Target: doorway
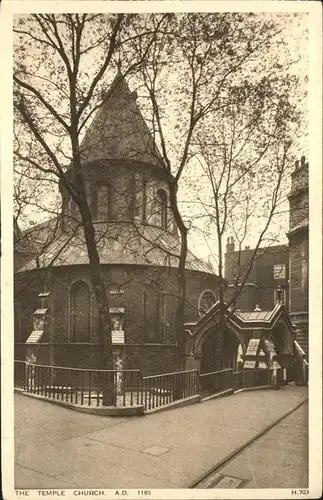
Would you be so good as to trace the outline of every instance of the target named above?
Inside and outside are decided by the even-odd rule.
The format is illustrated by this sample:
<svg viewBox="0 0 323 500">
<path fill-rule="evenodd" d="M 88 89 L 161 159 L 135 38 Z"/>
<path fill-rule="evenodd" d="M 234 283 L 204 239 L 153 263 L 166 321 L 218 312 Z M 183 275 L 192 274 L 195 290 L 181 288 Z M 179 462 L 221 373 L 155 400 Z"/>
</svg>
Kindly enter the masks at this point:
<svg viewBox="0 0 323 500">
<path fill-rule="evenodd" d="M 216 332 L 212 329 L 207 335 L 204 340 L 202 346 L 201 368 L 200 370 L 201 374 L 208 373 L 216 371 Z"/>
</svg>

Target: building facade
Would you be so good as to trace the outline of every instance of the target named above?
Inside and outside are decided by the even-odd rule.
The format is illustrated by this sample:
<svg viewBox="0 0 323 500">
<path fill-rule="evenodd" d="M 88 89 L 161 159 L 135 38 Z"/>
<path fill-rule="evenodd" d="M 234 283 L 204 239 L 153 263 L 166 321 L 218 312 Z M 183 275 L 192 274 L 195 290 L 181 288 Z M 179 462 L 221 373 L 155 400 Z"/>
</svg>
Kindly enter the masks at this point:
<svg viewBox="0 0 323 500">
<path fill-rule="evenodd" d="M 242 251 L 235 250 L 235 244 L 232 238 L 228 238 L 226 249 L 225 266 L 225 277 L 228 282 L 228 297 L 239 283 L 240 280 L 242 282 L 247 274 L 248 278 L 236 302 L 236 307 L 242 311 L 252 311 L 257 307 L 262 310 L 269 311 L 273 309 L 277 303 L 281 303 L 288 309 L 289 293 L 289 250 L 288 245 L 277 245 L 266 248 L 259 248 L 254 256 L 254 250 L 247 247 Z"/>
<path fill-rule="evenodd" d="M 282 304 L 289 314 L 295 338 L 307 355 L 308 351 L 308 277 L 309 257 L 308 246 L 309 224 L 309 165 L 303 156 L 300 162 L 296 161 L 294 170 L 291 175 L 291 188 L 289 196 L 289 229 L 287 236 L 289 241 L 289 245 L 277 245 L 266 248 L 259 248 L 254 257 L 254 250 L 248 247 L 240 251 L 235 250 L 235 242 L 231 236 L 227 241 L 225 263 L 225 277 L 228 283 L 228 298 L 247 274 L 248 278 L 236 302 L 236 307 L 242 311 L 252 311 L 256 310 L 269 311 L 273 309 L 277 303 Z"/>
<path fill-rule="evenodd" d="M 273 358 L 270 353 L 271 351 L 280 367 L 290 372 L 289 377 L 295 378 L 294 368 L 295 354 L 293 332 L 293 328 L 285 308 L 282 304 L 277 304 L 271 311 L 256 311 L 244 312 L 229 308 L 225 312 L 225 325 L 224 332 L 220 332 L 218 328 L 220 313 L 219 303 L 215 303 L 198 321 L 186 324 L 187 339 L 186 348 L 186 359 L 188 368 L 197 368 L 203 373 L 209 373 L 226 368 L 230 368 L 236 371 L 243 369 L 255 368 L 256 365 L 248 366 L 246 356 L 253 343 L 263 344 L 263 356 L 258 367 L 263 368 L 272 366 Z"/>
<path fill-rule="evenodd" d="M 304 156 L 300 160 L 295 163 L 295 169 L 292 174 L 292 179 L 291 190 L 289 196 L 290 212 L 289 231 L 287 235 L 289 242 L 289 311 L 291 320 L 295 327 L 296 339 L 307 354 L 308 352 L 308 293 L 309 245 L 309 165 Z"/>
</svg>

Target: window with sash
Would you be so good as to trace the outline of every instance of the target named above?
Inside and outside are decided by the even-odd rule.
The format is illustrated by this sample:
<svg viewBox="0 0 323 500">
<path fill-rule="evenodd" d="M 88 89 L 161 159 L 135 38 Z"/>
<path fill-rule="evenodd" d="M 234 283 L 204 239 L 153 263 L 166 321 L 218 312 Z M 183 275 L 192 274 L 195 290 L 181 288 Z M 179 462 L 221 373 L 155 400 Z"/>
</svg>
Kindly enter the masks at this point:
<svg viewBox="0 0 323 500">
<path fill-rule="evenodd" d="M 274 305 L 278 303 L 283 304 L 281 305 L 286 305 L 286 290 L 282 288 L 278 288 L 274 290 Z"/>
<path fill-rule="evenodd" d="M 274 278 L 275 280 L 279 280 L 280 279 L 285 280 L 286 276 L 286 268 L 285 264 L 277 264 L 273 266 L 274 272 Z"/>
</svg>

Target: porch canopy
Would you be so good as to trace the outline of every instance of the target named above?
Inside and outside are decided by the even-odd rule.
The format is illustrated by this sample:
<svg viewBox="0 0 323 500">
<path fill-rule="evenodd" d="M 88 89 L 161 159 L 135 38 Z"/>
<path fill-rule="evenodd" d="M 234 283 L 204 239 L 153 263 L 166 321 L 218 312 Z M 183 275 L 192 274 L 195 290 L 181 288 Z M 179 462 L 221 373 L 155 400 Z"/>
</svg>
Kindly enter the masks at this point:
<svg viewBox="0 0 323 500">
<path fill-rule="evenodd" d="M 185 323 L 185 330 L 187 334 L 185 347 L 186 367 L 202 369 L 203 359 L 206 355 L 210 358 L 214 357 L 214 369 L 219 369 L 225 360 L 237 358 L 238 352 L 245 354 L 249 340 L 256 338 L 272 342 L 277 353 L 279 363 L 283 366 L 289 365 L 294 354 L 294 333 L 292 324 L 286 311 L 282 304 L 277 304 L 272 311 L 258 311 L 244 312 L 225 307 L 223 332 L 219 331 L 220 305 L 218 301 L 200 318 L 195 323 Z M 212 344 L 213 354 L 209 353 Z"/>
</svg>

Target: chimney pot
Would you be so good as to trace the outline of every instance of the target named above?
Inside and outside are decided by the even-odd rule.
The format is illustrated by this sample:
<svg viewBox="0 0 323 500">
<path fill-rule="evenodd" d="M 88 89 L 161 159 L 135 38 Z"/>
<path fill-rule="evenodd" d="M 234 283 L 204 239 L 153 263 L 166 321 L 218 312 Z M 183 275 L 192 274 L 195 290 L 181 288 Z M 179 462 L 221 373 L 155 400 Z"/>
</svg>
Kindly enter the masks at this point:
<svg viewBox="0 0 323 500">
<path fill-rule="evenodd" d="M 305 163 L 305 156 L 302 156 L 301 159 L 301 165 L 303 166 Z"/>
<path fill-rule="evenodd" d="M 235 247 L 234 240 L 232 236 L 231 236 L 227 238 L 227 246 L 226 251 L 229 252 L 233 252 L 235 248 L 233 247 Z"/>
</svg>

